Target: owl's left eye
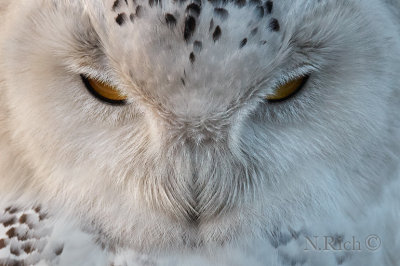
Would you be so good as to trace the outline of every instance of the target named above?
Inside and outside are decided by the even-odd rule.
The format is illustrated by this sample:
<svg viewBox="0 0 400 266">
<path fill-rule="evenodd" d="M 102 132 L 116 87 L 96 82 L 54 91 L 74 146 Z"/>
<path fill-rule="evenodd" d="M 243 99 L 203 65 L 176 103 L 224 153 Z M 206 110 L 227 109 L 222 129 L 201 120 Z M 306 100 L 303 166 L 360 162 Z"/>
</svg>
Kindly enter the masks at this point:
<svg viewBox="0 0 400 266">
<path fill-rule="evenodd" d="M 276 102 L 285 100 L 293 96 L 302 89 L 307 82 L 309 76 L 307 75 L 292 80 L 282 85 L 275 89 L 273 94 L 267 95 L 266 100 L 270 102 Z"/>
<path fill-rule="evenodd" d="M 118 105 L 123 105 L 127 104 L 127 101 L 128 97 L 122 94 L 120 90 L 119 90 L 113 86 L 98 80 L 81 75 L 82 80 L 88 90 L 93 96 L 102 101 L 109 104 Z"/>
</svg>

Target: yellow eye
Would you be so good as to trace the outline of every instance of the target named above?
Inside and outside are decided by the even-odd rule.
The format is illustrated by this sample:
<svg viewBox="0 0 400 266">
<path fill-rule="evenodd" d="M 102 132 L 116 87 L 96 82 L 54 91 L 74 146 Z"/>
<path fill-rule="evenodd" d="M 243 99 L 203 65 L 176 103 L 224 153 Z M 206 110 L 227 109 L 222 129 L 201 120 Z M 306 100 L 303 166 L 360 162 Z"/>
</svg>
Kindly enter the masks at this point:
<svg viewBox="0 0 400 266">
<path fill-rule="evenodd" d="M 267 96 L 266 99 L 269 101 L 273 102 L 285 100 L 296 94 L 304 86 L 307 81 L 309 76 L 304 76 L 290 81 L 282 85 L 275 89 L 274 93 Z"/>
<path fill-rule="evenodd" d="M 81 75 L 83 82 L 90 93 L 97 98 L 107 103 L 117 105 L 123 105 L 127 103 L 127 96 L 123 95 L 118 89 L 110 85 L 100 81 Z"/>
</svg>

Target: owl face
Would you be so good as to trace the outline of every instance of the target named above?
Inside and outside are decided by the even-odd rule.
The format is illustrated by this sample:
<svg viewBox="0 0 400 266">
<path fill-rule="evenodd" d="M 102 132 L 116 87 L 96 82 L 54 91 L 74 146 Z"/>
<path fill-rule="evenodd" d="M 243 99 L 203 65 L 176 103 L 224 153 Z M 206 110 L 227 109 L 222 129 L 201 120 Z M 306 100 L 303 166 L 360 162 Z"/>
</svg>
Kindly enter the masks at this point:
<svg viewBox="0 0 400 266">
<path fill-rule="evenodd" d="M 43 0 L 12 4 L 8 22 L 1 30 L 1 49 L 0 78 L 4 80 L 2 101 L 8 113 L 7 124 L 9 135 L 23 165 L 31 171 L 21 187 L 38 190 L 38 195 L 110 236 L 109 242 L 145 247 L 182 245 L 231 240 L 244 235 L 262 235 L 271 228 L 329 210 L 344 210 L 347 206 L 377 195 L 380 181 L 390 176 L 390 165 L 396 160 L 398 148 L 392 141 L 394 116 L 390 112 L 396 105 L 393 96 L 399 83 L 394 71 L 398 66 L 399 47 L 387 32 L 395 33 L 384 14 L 384 7 L 374 1 L 345 1 L 337 0 L 315 1 L 296 0 L 254 1 L 151 1 L 111 0 L 60 1 Z"/>
</svg>

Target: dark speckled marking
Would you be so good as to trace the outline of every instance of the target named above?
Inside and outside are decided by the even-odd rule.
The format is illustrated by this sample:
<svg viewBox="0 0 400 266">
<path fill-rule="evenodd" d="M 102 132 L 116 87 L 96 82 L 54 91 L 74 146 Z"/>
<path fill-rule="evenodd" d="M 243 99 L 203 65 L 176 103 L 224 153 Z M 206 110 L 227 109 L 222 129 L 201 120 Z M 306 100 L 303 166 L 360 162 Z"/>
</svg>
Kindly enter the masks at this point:
<svg viewBox="0 0 400 266">
<path fill-rule="evenodd" d="M 6 241 L 4 240 L 6 239 L 0 239 L 0 250 L 6 247 L 7 245 Z"/>
<path fill-rule="evenodd" d="M 27 216 L 28 215 L 24 214 L 20 216 L 22 217 L 19 218 L 19 221 L 22 225 L 23 224 L 27 222 Z"/>
<path fill-rule="evenodd" d="M 16 256 L 19 256 L 20 255 L 20 251 L 17 247 L 11 246 L 10 247 L 10 253 Z"/>
<path fill-rule="evenodd" d="M 214 8 L 214 14 L 220 18 L 222 20 L 226 20 L 228 18 L 229 14 L 229 13 L 226 9 L 222 8 Z"/>
<path fill-rule="evenodd" d="M 15 224 L 16 220 L 16 217 L 12 217 L 4 221 L 3 222 L 4 227 L 7 227 L 11 225 Z"/>
<path fill-rule="evenodd" d="M 177 21 L 176 19 L 172 14 L 168 13 L 166 14 L 165 15 L 165 20 L 168 26 L 172 27 L 176 25 Z"/>
<path fill-rule="evenodd" d="M 193 43 L 194 52 L 198 53 L 201 52 L 202 48 L 202 42 L 197 40 Z"/>
<path fill-rule="evenodd" d="M 269 0 L 265 3 L 265 7 L 267 14 L 271 14 L 273 9 L 273 2 Z"/>
<path fill-rule="evenodd" d="M 22 248 L 26 254 L 30 254 L 31 253 L 35 250 L 32 245 L 31 243 L 26 243 L 24 244 L 23 244 Z"/>
<path fill-rule="evenodd" d="M 120 13 L 115 19 L 116 23 L 121 26 L 125 23 L 126 19 L 126 14 L 124 13 Z"/>
<path fill-rule="evenodd" d="M 112 9 L 112 11 L 114 11 L 118 8 L 120 4 L 120 0 L 116 0 L 113 4 Z"/>
<path fill-rule="evenodd" d="M 233 2 L 236 6 L 241 7 L 247 5 L 255 6 L 254 13 L 260 20 L 267 14 L 271 14 L 273 11 L 273 0 L 209 0 L 207 1 L 214 5 L 214 16 L 223 21 L 229 18 L 229 11 L 224 6 L 229 2 Z M 191 0 L 186 7 L 185 10 L 186 15 L 184 21 L 183 38 L 188 43 L 196 31 L 197 21 L 201 13 L 202 7 L 202 0 Z M 115 18 L 116 23 L 121 26 L 125 24 L 129 19 L 133 22 L 142 15 L 143 7 L 136 4 L 136 0 L 129 0 L 130 2 L 127 0 L 115 0 L 113 3 L 113 10 L 120 8 L 121 4 L 132 5 L 136 6 L 135 11 L 127 15 L 126 13 L 119 13 Z M 214 42 L 218 41 L 222 35 L 222 30 L 220 25 L 215 25 L 213 19 L 211 19 L 209 29 L 211 35 Z M 240 41 L 239 48 L 242 48 L 247 45 L 248 39 L 258 33 L 258 27 L 253 28 L 250 24 L 256 22 L 251 19 L 249 26 L 251 30 L 248 36 Z M 193 50 L 189 56 L 190 62 L 195 63 L 197 53 L 202 50 L 202 43 L 197 40 L 193 44 Z M 175 27 L 178 23 L 178 18 L 171 13 L 164 13 L 165 23 L 170 27 Z M 280 24 L 277 18 L 271 18 L 268 23 L 268 30 L 275 32 L 280 32 Z M 147 0 L 150 7 L 161 6 L 163 0 Z M 173 0 L 173 2 L 181 4 L 187 2 L 187 0 Z M 264 44 L 266 43 L 263 39 L 259 44 Z"/>
<path fill-rule="evenodd" d="M 217 26 L 214 31 L 212 36 L 215 43 L 221 36 L 222 32 L 220 27 L 218 26 Z"/>
<path fill-rule="evenodd" d="M 186 11 L 189 15 L 192 15 L 198 17 L 200 15 L 201 9 L 200 5 L 199 5 L 196 3 L 191 3 L 191 4 L 187 6 Z"/>
<path fill-rule="evenodd" d="M 236 6 L 238 6 L 240 8 L 244 7 L 246 4 L 246 0 L 235 0 L 235 2 L 234 2 Z"/>
<path fill-rule="evenodd" d="M 159 5 L 161 8 L 162 4 L 161 0 L 148 0 L 149 6 L 151 7 Z"/>
<path fill-rule="evenodd" d="M 143 7 L 140 5 L 139 4 L 136 8 L 136 9 L 135 13 L 137 17 L 141 17 L 141 16 L 143 12 Z"/>
<path fill-rule="evenodd" d="M 5 209 L 5 211 L 11 214 L 14 214 L 19 211 L 19 209 L 15 207 L 9 207 Z"/>
<path fill-rule="evenodd" d="M 260 18 L 260 19 L 264 17 L 264 8 L 261 6 L 257 6 L 255 10 L 256 15 Z"/>
<path fill-rule="evenodd" d="M 280 30 L 280 25 L 278 20 L 274 18 L 273 18 L 270 20 L 269 27 L 272 31 L 277 32 Z"/>
<path fill-rule="evenodd" d="M 43 212 L 39 214 L 39 220 L 41 221 L 47 218 L 47 213 L 43 213 Z"/>
<path fill-rule="evenodd" d="M 10 228 L 6 233 L 6 234 L 10 239 L 16 236 L 16 232 L 14 227 L 12 228 Z"/>
<path fill-rule="evenodd" d="M 247 43 L 247 38 L 244 38 L 240 43 L 239 48 L 243 48 Z"/>
<path fill-rule="evenodd" d="M 189 58 L 190 62 L 193 64 L 194 63 L 196 58 L 195 57 L 194 53 L 192 53 L 194 52 L 190 53 Z"/>
<path fill-rule="evenodd" d="M 54 250 L 54 253 L 57 255 L 55 256 L 60 256 L 62 253 L 64 249 L 64 246 L 63 245 L 59 247 Z"/>
<path fill-rule="evenodd" d="M 195 30 L 196 26 L 196 21 L 194 17 L 192 16 L 187 16 L 185 20 L 184 36 L 184 40 L 186 41 L 190 41 L 189 40 L 193 34 Z"/>
</svg>

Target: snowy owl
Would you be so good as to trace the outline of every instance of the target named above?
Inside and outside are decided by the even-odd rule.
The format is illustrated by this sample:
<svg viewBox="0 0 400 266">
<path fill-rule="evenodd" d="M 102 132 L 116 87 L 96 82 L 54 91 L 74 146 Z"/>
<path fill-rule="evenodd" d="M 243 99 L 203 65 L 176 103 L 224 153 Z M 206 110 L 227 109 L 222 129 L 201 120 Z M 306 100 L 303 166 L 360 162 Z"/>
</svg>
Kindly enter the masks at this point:
<svg viewBox="0 0 400 266">
<path fill-rule="evenodd" d="M 306 265 L 400 265 L 400 0 L 67 0 L 0 0 L 0 265 Z"/>
</svg>

